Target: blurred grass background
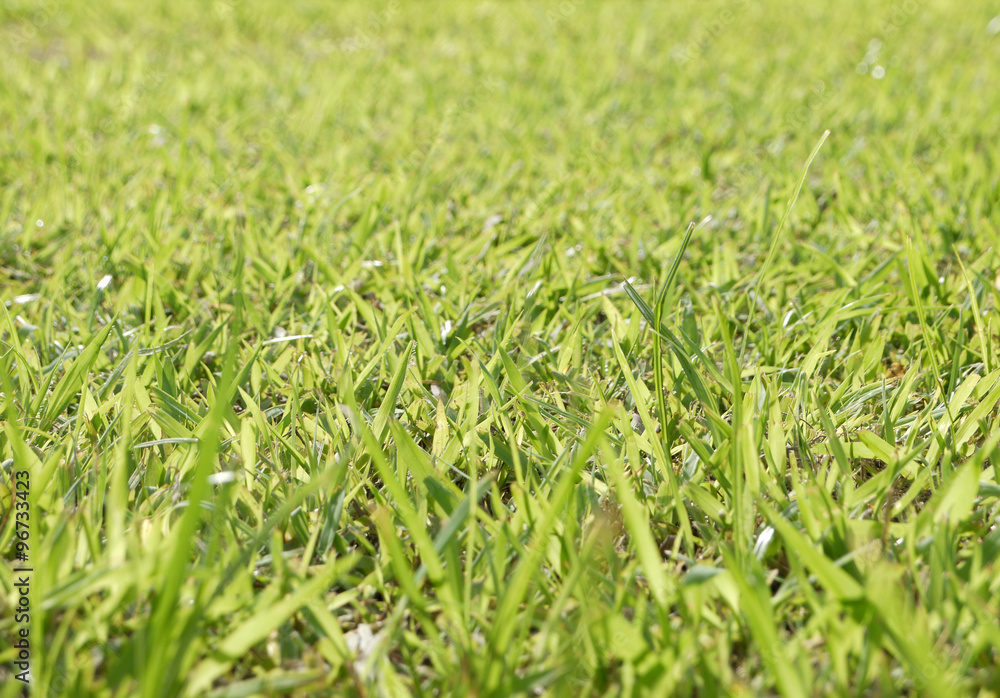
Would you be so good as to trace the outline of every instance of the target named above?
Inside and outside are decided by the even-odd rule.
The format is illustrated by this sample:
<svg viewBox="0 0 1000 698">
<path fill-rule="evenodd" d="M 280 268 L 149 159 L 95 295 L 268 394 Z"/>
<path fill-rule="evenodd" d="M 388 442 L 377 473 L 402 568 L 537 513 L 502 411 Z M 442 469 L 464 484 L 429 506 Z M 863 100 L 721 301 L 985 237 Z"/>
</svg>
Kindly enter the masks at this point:
<svg viewBox="0 0 1000 698">
<path fill-rule="evenodd" d="M 997 682 L 996 475 L 988 470 L 997 427 L 996 354 L 1000 20 L 990 2 L 596 2 L 125 2 L 0 4 L 0 249 L 6 425 L 0 444 L 6 484 L 22 444 L 32 454 L 36 687 L 45 695 L 511 694 L 990 694 Z M 704 349 L 696 380 L 677 355 L 665 357 L 671 385 L 654 385 L 649 321 L 620 285 L 626 277 L 650 303 L 675 256 L 684 254 L 664 321 Z M 807 157 L 826 128 L 832 132 L 813 164 L 759 297 L 751 292 Z M 668 387 L 670 422 L 643 435 L 625 427 Z M 1 630 L 12 633 L 13 579 L 4 567 Z M 744 366 L 729 362 L 742 341 L 751 347 Z M 684 228 L 712 216 L 684 248 Z M 582 485 L 556 496 L 578 469 Z M 0 696 L 20 690 L 7 674 Z M 3 517 L 4 550 L 15 525 Z"/>
</svg>

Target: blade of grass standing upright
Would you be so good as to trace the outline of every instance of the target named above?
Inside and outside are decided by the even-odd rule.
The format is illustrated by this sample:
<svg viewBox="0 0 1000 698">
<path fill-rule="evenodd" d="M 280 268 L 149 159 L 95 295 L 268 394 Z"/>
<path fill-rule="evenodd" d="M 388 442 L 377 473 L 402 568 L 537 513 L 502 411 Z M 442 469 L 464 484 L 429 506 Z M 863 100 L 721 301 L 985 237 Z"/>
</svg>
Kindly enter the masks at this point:
<svg viewBox="0 0 1000 698">
<path fill-rule="evenodd" d="M 753 291 L 753 298 L 757 298 L 764 279 L 776 253 L 781 234 L 792 209 L 796 203 L 811 165 L 831 131 L 825 130 L 806 162 L 792 196 L 780 220 L 770 245 L 769 250 L 754 286 Z M 740 362 L 741 370 L 744 363 L 745 355 L 749 333 L 750 311 L 748 307 L 748 326 L 743 334 L 740 355 Z"/>
<path fill-rule="evenodd" d="M 660 328 L 663 324 L 663 313 L 674 284 L 678 269 L 693 235 L 707 225 L 712 220 L 712 216 L 707 216 L 697 225 L 690 223 L 672 264 L 656 298 L 656 304 L 653 309 L 654 314 L 653 333 L 653 373 L 654 387 L 656 391 L 656 409 L 660 422 L 660 433 L 665 438 L 670 438 L 667 434 L 667 397 L 663 377 L 663 352 L 660 336 Z M 671 444 L 667 443 L 664 448 L 669 459 Z"/>
<path fill-rule="evenodd" d="M 660 331 L 666 302 L 673 285 L 680 262 L 689 244 L 694 232 L 704 226 L 712 219 L 709 215 L 697 227 L 693 222 L 688 226 L 687 230 L 658 295 L 654 306 L 653 345 L 654 387 L 656 392 L 658 416 L 662 435 L 667 436 L 667 416 L 665 388 L 663 375 L 662 354 Z M 670 443 L 664 447 L 669 458 Z"/>
<path fill-rule="evenodd" d="M 680 493 L 679 485 L 671 469 L 670 458 L 671 447 L 667 425 L 667 411 L 661 338 L 661 329 L 665 306 L 671 290 L 682 258 L 695 231 L 707 224 L 712 218 L 707 216 L 699 225 L 690 224 L 687 229 L 655 302 L 652 330 L 653 343 L 654 388 L 662 438 L 667 442 L 663 444 L 663 467 L 667 470 L 667 474 L 678 511 L 678 520 L 681 524 L 684 535 L 677 538 L 677 547 L 683 539 L 690 546 L 694 544 L 690 526 Z M 623 371 L 628 375 L 628 368 L 623 365 Z M 626 287 L 631 288 L 626 280 Z M 638 400 L 638 395 L 633 396 Z M 678 552 L 679 546 L 674 552 Z"/>
</svg>

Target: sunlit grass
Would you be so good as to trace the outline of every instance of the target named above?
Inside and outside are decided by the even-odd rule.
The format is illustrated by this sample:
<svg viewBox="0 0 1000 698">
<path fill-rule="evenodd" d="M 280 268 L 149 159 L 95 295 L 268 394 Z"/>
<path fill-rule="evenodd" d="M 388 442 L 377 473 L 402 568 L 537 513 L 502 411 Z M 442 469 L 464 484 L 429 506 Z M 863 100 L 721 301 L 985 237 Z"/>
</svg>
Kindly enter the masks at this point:
<svg viewBox="0 0 1000 698">
<path fill-rule="evenodd" d="M 999 682 L 1000 430 L 997 106 L 1000 25 L 985 2 L 864 4 L 590 2 L 532 3 L 171 3 L 153 8 L 108 0 L 93 4 L 5 4 L 0 11 L 0 275 L 1 549 L 11 550 L 13 470 L 31 472 L 31 638 L 35 695 L 97 696 L 408 695 L 989 695 Z M 0 633 L 13 638 L 14 574 L 0 565 Z M 18 696 L 8 644 L 1 646 L 0 696 Z"/>
</svg>

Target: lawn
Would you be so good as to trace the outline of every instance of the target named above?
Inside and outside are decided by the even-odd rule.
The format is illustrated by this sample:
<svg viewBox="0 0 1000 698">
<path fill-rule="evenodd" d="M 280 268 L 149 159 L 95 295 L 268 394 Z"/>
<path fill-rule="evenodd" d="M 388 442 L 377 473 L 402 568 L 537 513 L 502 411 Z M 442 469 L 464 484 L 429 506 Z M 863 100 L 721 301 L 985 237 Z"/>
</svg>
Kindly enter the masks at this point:
<svg viewBox="0 0 1000 698">
<path fill-rule="evenodd" d="M 909 0 L 804 4 L 785 0 L 678 3 L 621 0 L 320 2 L 316 0 L 128 3 L 5 0 L 0 7 L 0 543 L 0 697 L 33 696 L 183 696 L 997 696 L 1000 679 L 1000 17 L 995 3 Z"/>
</svg>

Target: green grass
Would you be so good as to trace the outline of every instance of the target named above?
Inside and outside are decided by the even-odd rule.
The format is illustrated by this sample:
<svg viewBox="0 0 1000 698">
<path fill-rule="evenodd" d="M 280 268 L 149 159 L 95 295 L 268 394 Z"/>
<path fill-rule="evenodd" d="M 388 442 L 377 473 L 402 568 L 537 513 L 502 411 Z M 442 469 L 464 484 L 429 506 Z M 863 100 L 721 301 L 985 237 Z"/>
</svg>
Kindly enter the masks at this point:
<svg viewBox="0 0 1000 698">
<path fill-rule="evenodd" d="M 0 5 L 0 393 L 0 547 L 11 564 L 0 566 L 0 698 L 15 696 L 13 633 L 30 628 L 35 696 L 464 695 L 995 695 L 1000 681 L 1000 321 L 1000 148 L 1000 21 L 988 2 L 802 3 L 514 2 L 168 2 L 149 7 L 107 0 Z M 14 622 L 14 472 L 30 473 L 31 624 Z"/>
</svg>

